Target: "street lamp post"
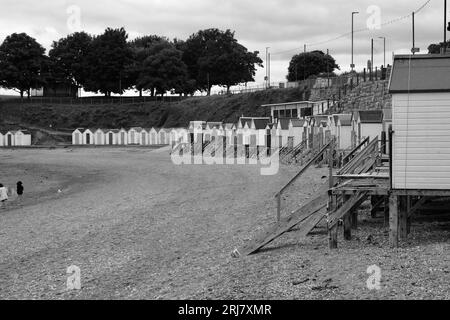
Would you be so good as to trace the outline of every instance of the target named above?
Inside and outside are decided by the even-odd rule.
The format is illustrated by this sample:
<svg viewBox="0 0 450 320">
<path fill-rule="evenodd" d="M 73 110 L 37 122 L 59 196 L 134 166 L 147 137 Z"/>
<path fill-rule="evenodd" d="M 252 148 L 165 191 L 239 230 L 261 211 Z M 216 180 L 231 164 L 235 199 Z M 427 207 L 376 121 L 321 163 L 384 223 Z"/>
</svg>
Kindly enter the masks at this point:
<svg viewBox="0 0 450 320">
<path fill-rule="evenodd" d="M 354 15 L 360 13 L 355 11 L 353 12 L 352 13 L 352 26 L 351 43 L 351 71 L 353 72 L 355 67 L 354 62 Z"/>
<path fill-rule="evenodd" d="M 383 39 L 384 57 L 383 62 L 384 62 L 383 66 L 386 67 L 386 37 L 379 37 L 379 39 Z"/>
</svg>

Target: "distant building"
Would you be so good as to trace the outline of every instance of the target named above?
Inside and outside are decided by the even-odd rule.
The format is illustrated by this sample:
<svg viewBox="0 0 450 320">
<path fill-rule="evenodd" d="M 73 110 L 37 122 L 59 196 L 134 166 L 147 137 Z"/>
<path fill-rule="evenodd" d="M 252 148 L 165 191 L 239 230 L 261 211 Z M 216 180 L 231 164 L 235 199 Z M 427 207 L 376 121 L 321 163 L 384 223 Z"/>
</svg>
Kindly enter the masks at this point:
<svg viewBox="0 0 450 320">
<path fill-rule="evenodd" d="M 65 84 L 55 84 L 53 85 L 47 85 L 41 88 L 35 89 L 31 89 L 30 93 L 32 97 L 49 97 L 70 98 L 78 98 L 78 92 L 79 88 L 75 85 Z"/>
<path fill-rule="evenodd" d="M 263 108 L 270 108 L 272 120 L 275 124 L 277 121 L 277 119 L 284 118 L 296 118 L 303 119 L 310 116 L 324 114 L 328 109 L 328 101 L 317 101 L 313 102 L 309 101 L 299 101 L 297 102 L 282 103 L 270 104 L 262 105 Z"/>
</svg>

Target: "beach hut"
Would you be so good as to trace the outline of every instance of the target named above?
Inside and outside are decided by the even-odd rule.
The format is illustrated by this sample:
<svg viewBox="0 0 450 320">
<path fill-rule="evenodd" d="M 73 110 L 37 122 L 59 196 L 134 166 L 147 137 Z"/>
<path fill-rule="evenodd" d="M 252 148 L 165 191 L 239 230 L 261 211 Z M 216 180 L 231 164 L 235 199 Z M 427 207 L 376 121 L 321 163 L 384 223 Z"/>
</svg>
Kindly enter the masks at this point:
<svg viewBox="0 0 450 320">
<path fill-rule="evenodd" d="M 94 139 L 95 145 L 104 145 L 105 143 L 105 130 L 100 128 L 96 130 L 94 134 Z"/>
<path fill-rule="evenodd" d="M 128 131 L 125 129 L 123 128 L 119 130 L 118 135 L 118 144 L 121 145 L 128 145 Z"/>
<path fill-rule="evenodd" d="M 2 131 L 0 131 L 0 147 L 3 147 L 4 145 L 4 132 Z"/>
<path fill-rule="evenodd" d="M 78 128 L 74 130 L 72 134 L 72 144 L 75 145 L 82 145 L 83 143 L 83 133 L 84 129 L 82 128 Z"/>
<path fill-rule="evenodd" d="M 157 145 L 158 143 L 158 133 L 156 129 L 155 128 L 151 128 L 149 131 L 149 144 L 152 145 Z"/>
<path fill-rule="evenodd" d="M 352 114 L 341 114 L 337 115 L 337 134 L 336 132 L 337 148 L 343 150 L 344 150 L 348 149 L 352 147 Z"/>
<path fill-rule="evenodd" d="M 149 133 L 150 129 L 146 128 L 142 128 L 142 131 L 140 133 L 140 144 L 143 145 L 149 145 L 150 143 Z"/>
<path fill-rule="evenodd" d="M 394 57 L 394 63 L 388 91 L 392 94 L 392 121 L 393 137 L 392 146 L 393 150 L 392 159 L 392 189 L 425 190 L 450 190 L 450 77 L 450 55 L 399 55 Z M 438 195 L 434 192 L 424 193 L 420 195 Z"/>
<path fill-rule="evenodd" d="M 265 117 L 263 118 L 253 118 L 253 124 L 252 129 L 255 133 L 257 138 L 257 146 L 262 147 L 266 146 L 267 144 L 267 129 L 266 131 L 267 125 L 271 123 L 271 118 Z"/>
<path fill-rule="evenodd" d="M 26 130 L 17 130 L 15 133 L 15 138 L 14 136 L 15 142 L 15 146 L 31 146 L 32 141 L 31 140 L 31 132 L 30 132 Z"/>
<path fill-rule="evenodd" d="M 359 143 L 368 137 L 372 140 L 373 138 L 377 137 L 380 139 L 383 128 L 383 112 L 380 110 L 372 110 L 368 111 L 357 111 L 356 120 L 353 121 L 355 128 L 356 126 L 357 143 Z"/>
<path fill-rule="evenodd" d="M 390 162 L 391 166 L 390 175 L 389 205 L 390 239 L 391 246 L 398 247 L 398 240 L 406 239 L 414 216 L 411 208 L 418 208 L 430 197 L 450 197 L 450 77 L 450 55 L 439 54 L 435 55 L 395 55 L 389 86 L 389 92 L 392 96 L 392 132 Z"/>
<path fill-rule="evenodd" d="M 305 119 L 291 119 L 289 125 L 289 136 L 294 138 L 293 139 L 294 146 L 296 146 L 303 142 L 304 138 L 305 130 L 305 123 L 306 123 Z"/>
<path fill-rule="evenodd" d="M 158 131 L 158 141 L 160 145 L 170 145 L 169 138 L 170 140 L 169 133 L 166 129 L 162 128 Z"/>
<path fill-rule="evenodd" d="M 85 145 L 94 145 L 95 143 L 94 132 L 97 130 L 95 129 L 85 129 L 82 133 L 82 144 Z"/>
<path fill-rule="evenodd" d="M 290 141 L 292 140 L 292 146 L 293 144 L 293 139 L 290 139 L 290 131 L 289 133 L 290 125 L 290 119 L 288 118 L 278 118 L 278 121 L 276 126 L 277 130 L 276 136 L 278 137 L 280 147 L 287 147 Z"/>
<path fill-rule="evenodd" d="M 131 145 L 137 145 L 141 144 L 141 133 L 143 129 L 144 128 L 138 127 L 133 127 L 128 130 L 128 144 Z"/>
<path fill-rule="evenodd" d="M 110 130 L 105 130 L 105 144 L 108 145 L 117 145 L 118 143 L 118 136 L 119 130 L 115 129 L 108 129 Z"/>
</svg>

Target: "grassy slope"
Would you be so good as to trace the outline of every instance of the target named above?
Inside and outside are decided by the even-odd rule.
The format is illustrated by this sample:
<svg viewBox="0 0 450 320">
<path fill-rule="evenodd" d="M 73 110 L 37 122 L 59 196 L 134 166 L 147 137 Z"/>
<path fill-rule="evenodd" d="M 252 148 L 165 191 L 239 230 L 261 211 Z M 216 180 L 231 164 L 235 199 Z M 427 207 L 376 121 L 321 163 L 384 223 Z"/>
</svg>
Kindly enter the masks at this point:
<svg viewBox="0 0 450 320">
<path fill-rule="evenodd" d="M 5 102 L 0 105 L 2 118 L 0 123 L 5 121 L 48 128 L 50 125 L 54 128 L 101 127 L 113 128 L 139 126 L 144 127 L 178 127 L 187 126 L 190 120 L 236 122 L 241 115 L 252 116 L 267 116 L 269 112 L 260 105 L 281 102 L 290 102 L 304 99 L 303 91 L 296 89 L 274 89 L 254 93 L 229 96 L 195 97 L 174 103 L 156 103 L 117 105 L 72 105 L 26 104 L 22 105 Z"/>
</svg>

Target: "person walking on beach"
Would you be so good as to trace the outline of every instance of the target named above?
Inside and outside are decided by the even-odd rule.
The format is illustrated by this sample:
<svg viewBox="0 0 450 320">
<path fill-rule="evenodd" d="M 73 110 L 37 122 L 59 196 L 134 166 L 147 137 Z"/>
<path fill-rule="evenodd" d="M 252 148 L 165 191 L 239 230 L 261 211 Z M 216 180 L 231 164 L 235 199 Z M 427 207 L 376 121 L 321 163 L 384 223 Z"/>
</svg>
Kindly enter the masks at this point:
<svg viewBox="0 0 450 320">
<path fill-rule="evenodd" d="M 7 188 L 3 186 L 4 185 L 0 183 L 0 203 L 2 204 L 9 199 L 8 198 Z"/>
<path fill-rule="evenodd" d="M 17 185 L 16 188 L 17 194 L 19 198 L 23 195 L 24 189 L 23 184 L 20 180 L 18 183 L 17 181 Z"/>
</svg>

